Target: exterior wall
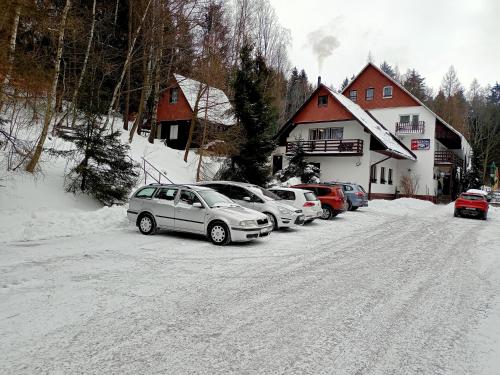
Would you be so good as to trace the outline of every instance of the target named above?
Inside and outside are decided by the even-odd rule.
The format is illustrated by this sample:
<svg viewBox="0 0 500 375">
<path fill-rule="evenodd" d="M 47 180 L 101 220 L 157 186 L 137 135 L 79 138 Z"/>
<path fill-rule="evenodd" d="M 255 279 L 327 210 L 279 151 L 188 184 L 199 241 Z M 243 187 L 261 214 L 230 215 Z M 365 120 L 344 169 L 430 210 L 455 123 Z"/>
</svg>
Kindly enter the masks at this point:
<svg viewBox="0 0 500 375">
<path fill-rule="evenodd" d="M 400 88 L 383 74 L 376 68 L 370 65 L 369 64 L 363 72 L 347 87 L 343 94 L 348 97 L 351 90 L 357 90 L 357 99 L 356 103 L 365 109 L 385 108 L 398 107 L 419 106 L 418 102 Z M 393 86 L 393 93 L 392 98 L 383 98 L 383 86 Z M 374 99 L 366 102 L 365 98 L 365 90 L 369 88 L 375 88 Z"/>
<path fill-rule="evenodd" d="M 366 190 L 368 186 L 370 163 L 371 156 L 370 151 L 370 134 L 365 132 L 363 126 L 356 121 L 346 121 L 300 124 L 293 129 L 288 137 L 288 141 L 294 141 L 300 137 L 304 140 L 309 139 L 309 130 L 318 128 L 339 127 L 344 128 L 343 139 L 363 139 L 363 156 L 357 156 L 331 155 L 321 156 L 320 154 L 308 156 L 307 160 L 313 163 L 320 163 L 320 177 L 321 181 L 334 181 L 332 180 L 360 183 Z"/>
<path fill-rule="evenodd" d="M 299 123 L 316 122 L 326 121 L 347 120 L 354 118 L 351 113 L 344 109 L 333 97 L 325 87 L 322 87 L 305 105 L 294 117 L 292 120 L 295 124 Z M 325 106 L 318 106 L 318 96 L 324 96 L 328 96 L 328 104 Z"/>
<path fill-rule="evenodd" d="M 166 140 L 166 145 L 171 148 L 181 150 L 185 149 L 187 142 L 189 134 L 190 125 L 190 121 L 173 121 L 171 122 L 163 121 L 159 124 L 158 129 L 157 138 Z M 178 126 L 178 132 L 177 139 L 170 139 L 170 128 L 173 124 Z M 195 143 L 191 147 L 196 147 Z"/>
<path fill-rule="evenodd" d="M 377 181 L 371 183 L 371 194 L 384 194 L 389 196 L 394 197 L 395 193 L 399 180 L 399 161 L 396 159 L 390 158 L 376 165 L 377 171 Z M 370 151 L 370 165 L 371 165 L 388 157 L 386 156 L 374 151 Z M 386 182 L 382 184 L 381 177 L 381 169 L 383 166 L 385 169 L 385 178 Z M 393 169 L 392 184 L 390 184 L 388 179 L 389 169 Z M 368 190 L 368 186 L 363 186 L 367 192 Z"/>
<path fill-rule="evenodd" d="M 396 123 L 399 122 L 399 116 L 407 114 L 419 114 L 419 120 L 425 122 L 425 130 L 423 134 L 398 134 L 397 136 L 405 146 L 411 149 L 411 139 L 430 139 L 430 150 L 412 150 L 417 157 L 417 161 L 403 160 L 398 161 L 398 174 L 397 179 L 393 182 L 398 185 L 398 190 L 401 192 L 400 180 L 403 175 L 410 174 L 419 179 L 417 194 L 420 195 L 433 196 L 437 194 L 437 180 L 434 179 L 434 152 L 438 146 L 435 137 L 435 126 L 436 118 L 434 114 L 422 106 L 412 106 L 408 107 L 387 108 L 370 110 L 370 113 L 390 131 L 395 134 Z"/>
<path fill-rule="evenodd" d="M 178 99 L 177 103 L 170 103 L 170 89 L 165 90 L 160 99 L 158 104 L 157 115 L 157 122 L 168 121 L 191 120 L 192 115 L 192 111 L 190 106 L 182 91 L 177 84 L 170 87 L 178 87 Z"/>
</svg>

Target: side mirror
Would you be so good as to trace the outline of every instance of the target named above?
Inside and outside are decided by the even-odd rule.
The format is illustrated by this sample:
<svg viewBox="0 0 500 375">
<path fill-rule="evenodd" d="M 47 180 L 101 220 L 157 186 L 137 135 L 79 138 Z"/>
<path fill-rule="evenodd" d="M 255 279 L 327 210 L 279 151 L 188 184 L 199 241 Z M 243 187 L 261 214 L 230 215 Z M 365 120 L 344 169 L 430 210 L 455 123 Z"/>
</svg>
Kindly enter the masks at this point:
<svg viewBox="0 0 500 375">
<path fill-rule="evenodd" d="M 247 196 L 245 196 L 244 198 L 243 196 L 243 200 L 247 202 L 251 202 L 251 198 Z"/>
<path fill-rule="evenodd" d="M 201 202 L 194 202 L 192 206 L 196 208 L 203 208 L 203 206 Z"/>
</svg>

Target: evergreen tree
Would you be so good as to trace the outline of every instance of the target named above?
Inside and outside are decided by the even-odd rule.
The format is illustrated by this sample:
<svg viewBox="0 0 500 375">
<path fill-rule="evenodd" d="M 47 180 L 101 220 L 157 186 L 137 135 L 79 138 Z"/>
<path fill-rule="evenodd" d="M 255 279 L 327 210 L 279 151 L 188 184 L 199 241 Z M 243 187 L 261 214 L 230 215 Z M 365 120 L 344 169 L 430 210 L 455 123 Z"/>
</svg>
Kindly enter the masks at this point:
<svg viewBox="0 0 500 375">
<path fill-rule="evenodd" d="M 298 139 L 292 151 L 291 155 L 288 156 L 288 166 L 284 170 L 277 172 L 277 177 L 280 181 L 284 182 L 294 177 L 299 177 L 302 183 L 310 183 L 319 182 L 319 168 L 307 162 L 306 158 L 306 154 L 303 147 L 302 139 Z"/>
<path fill-rule="evenodd" d="M 406 89 L 416 97 L 422 101 L 426 103 L 429 99 L 428 94 L 428 90 L 425 84 L 425 79 L 414 69 L 408 69 L 406 74 L 404 75 L 402 83 L 403 87 Z"/>
<path fill-rule="evenodd" d="M 395 79 L 396 79 L 396 73 L 394 69 L 385 61 L 382 61 L 384 62 L 380 65 L 380 69 L 392 78 Z"/>
<path fill-rule="evenodd" d="M 497 82 L 490 90 L 490 92 L 487 98 L 488 103 L 493 104 L 500 105 L 500 84 Z"/>
<path fill-rule="evenodd" d="M 129 145 L 120 142 L 120 133 L 117 131 L 110 133 L 93 118 L 88 118 L 85 125 L 76 127 L 74 133 L 64 137 L 71 140 L 77 148 L 66 153 L 71 154 L 77 163 L 69 172 L 66 177 L 66 190 L 74 193 L 80 192 L 90 195 L 100 202 L 108 206 L 125 202 L 128 198 L 130 191 L 135 185 L 139 176 L 135 165 L 128 156 Z"/>
<path fill-rule="evenodd" d="M 265 185 L 270 177 L 270 156 L 275 147 L 275 143 L 273 139 L 273 130 L 276 125 L 276 112 L 272 104 L 272 100 L 268 90 L 270 71 L 263 58 L 259 55 L 253 59 L 252 54 L 252 47 L 244 44 L 240 53 L 240 63 L 233 86 L 234 94 L 234 107 L 235 115 L 244 133 L 244 137 L 239 154 L 232 157 L 230 165 L 221 172 L 221 177 L 227 179 L 238 179 L 259 185 Z"/>
<path fill-rule="evenodd" d="M 307 73 L 302 69 L 299 74 L 297 68 L 293 68 L 287 85 L 286 99 L 285 118 L 287 120 L 296 112 L 309 96 L 312 91 L 312 87 L 308 81 Z"/>
<path fill-rule="evenodd" d="M 347 87 L 349 83 L 349 80 L 346 76 L 342 83 L 340 87 L 340 92 L 341 92 Z"/>
</svg>

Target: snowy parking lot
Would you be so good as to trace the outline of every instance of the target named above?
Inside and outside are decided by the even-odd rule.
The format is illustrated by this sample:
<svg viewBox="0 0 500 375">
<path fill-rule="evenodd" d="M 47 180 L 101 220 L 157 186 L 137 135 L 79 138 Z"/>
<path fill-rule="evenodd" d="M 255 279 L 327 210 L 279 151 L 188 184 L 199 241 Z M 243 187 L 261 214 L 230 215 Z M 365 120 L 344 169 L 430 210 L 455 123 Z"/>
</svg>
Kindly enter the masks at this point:
<svg viewBox="0 0 500 375">
<path fill-rule="evenodd" d="M 497 374 L 500 367 L 500 217 L 498 208 L 492 210 L 488 221 L 452 217 L 453 206 L 435 206 L 427 202 L 400 200 L 391 202 L 375 201 L 367 208 L 344 214 L 329 222 L 321 221 L 289 231 L 274 233 L 268 238 L 250 243 L 218 247 L 199 237 L 168 233 L 144 236 L 123 220 L 124 210 L 116 209 L 105 212 L 104 219 L 90 230 L 73 216 L 38 225 L 36 215 L 23 230 L 13 225 L 0 241 L 0 374 L 62 373 L 129 374 L 226 374 Z M 100 215 L 90 214 L 81 220 L 98 220 Z"/>
</svg>

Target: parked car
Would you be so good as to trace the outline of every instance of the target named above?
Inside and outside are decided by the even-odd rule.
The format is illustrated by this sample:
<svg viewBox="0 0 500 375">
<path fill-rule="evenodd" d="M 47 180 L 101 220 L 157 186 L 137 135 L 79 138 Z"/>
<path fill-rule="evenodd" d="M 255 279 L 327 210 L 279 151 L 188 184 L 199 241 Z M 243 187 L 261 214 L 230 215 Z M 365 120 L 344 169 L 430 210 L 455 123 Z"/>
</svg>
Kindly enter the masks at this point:
<svg viewBox="0 0 500 375">
<path fill-rule="evenodd" d="M 324 184 L 300 184 L 291 187 L 313 191 L 321 202 L 323 213 L 321 219 L 328 220 L 346 211 L 347 209 L 347 202 L 340 185 Z"/>
<path fill-rule="evenodd" d="M 225 245 L 231 242 L 240 242 L 252 240 L 259 237 L 266 237 L 272 230 L 272 226 L 266 215 L 256 211 L 242 207 L 221 194 L 206 187 L 189 185 L 153 184 L 142 187 L 133 194 L 129 202 L 127 213 L 129 220 L 139 227 L 140 232 L 146 235 L 154 233 L 158 228 L 206 235 L 215 245 Z"/>
<path fill-rule="evenodd" d="M 211 181 L 209 182 L 200 182 L 199 185 L 211 188 L 226 196 L 242 206 L 264 213 L 268 218 L 274 229 L 287 228 L 296 225 L 304 224 L 305 217 L 301 210 L 294 207 L 281 201 L 281 198 L 261 187 L 252 184 L 228 181 Z"/>
<path fill-rule="evenodd" d="M 368 195 L 364 189 L 361 185 L 355 183 L 337 182 L 327 182 L 327 184 L 331 184 L 338 185 L 342 186 L 342 189 L 347 201 L 349 211 L 354 211 L 361 207 L 368 207 Z"/>
<path fill-rule="evenodd" d="M 301 209 L 305 217 L 305 223 L 308 223 L 322 216 L 322 212 L 321 203 L 314 193 L 312 191 L 300 189 L 276 187 L 268 189 L 271 192 L 275 194 L 288 203 L 298 209 Z"/>
<path fill-rule="evenodd" d="M 485 194 L 467 192 L 461 194 L 455 203 L 454 217 L 463 216 L 473 216 L 481 218 L 486 221 L 489 207 Z"/>
<path fill-rule="evenodd" d="M 500 207 L 500 191 L 493 191 L 492 196 L 492 198 L 490 202 L 490 205 L 497 207 Z"/>
<path fill-rule="evenodd" d="M 485 187 L 484 186 L 480 188 L 482 189 L 471 189 L 467 190 L 467 193 L 473 193 L 477 194 L 484 195 L 487 201 L 490 202 L 493 196 L 493 192 L 492 192 L 491 188 Z"/>
</svg>

